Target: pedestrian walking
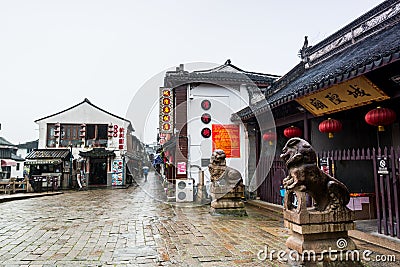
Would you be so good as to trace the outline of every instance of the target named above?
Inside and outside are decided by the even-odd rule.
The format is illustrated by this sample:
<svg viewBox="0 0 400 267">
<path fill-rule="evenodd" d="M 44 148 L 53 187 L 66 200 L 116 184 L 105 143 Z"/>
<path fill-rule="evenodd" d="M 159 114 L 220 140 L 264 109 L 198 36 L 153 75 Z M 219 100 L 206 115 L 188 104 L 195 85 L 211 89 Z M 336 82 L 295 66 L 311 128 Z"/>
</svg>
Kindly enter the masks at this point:
<svg viewBox="0 0 400 267">
<path fill-rule="evenodd" d="M 147 175 L 148 177 L 149 167 L 147 166 L 145 166 L 141 169 L 143 169 L 143 173 L 145 180 L 146 183 L 147 181 Z"/>
</svg>

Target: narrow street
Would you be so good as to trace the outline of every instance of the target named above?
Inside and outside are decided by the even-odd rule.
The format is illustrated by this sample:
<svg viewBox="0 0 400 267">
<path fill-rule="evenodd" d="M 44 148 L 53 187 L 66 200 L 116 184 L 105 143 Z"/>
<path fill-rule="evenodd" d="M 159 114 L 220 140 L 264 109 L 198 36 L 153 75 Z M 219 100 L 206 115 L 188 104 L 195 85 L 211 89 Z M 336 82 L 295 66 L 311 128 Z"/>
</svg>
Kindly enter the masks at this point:
<svg viewBox="0 0 400 267">
<path fill-rule="evenodd" d="M 66 192 L 61 195 L 0 203 L 0 266 L 183 266 L 286 266 L 275 260 L 260 261 L 257 257 L 258 251 L 265 248 L 278 250 L 285 249 L 284 243 L 287 237 L 287 231 L 282 228 L 282 219 L 271 213 L 248 206 L 248 217 L 228 217 L 210 216 L 208 212 L 209 206 L 170 205 L 162 202 L 163 190 L 155 175 L 151 172 L 147 183 L 126 189 L 106 189 Z M 372 249 L 358 242 L 359 246 Z M 381 266 L 397 266 L 387 263 Z M 390 253 L 383 249 L 380 253 Z"/>
</svg>

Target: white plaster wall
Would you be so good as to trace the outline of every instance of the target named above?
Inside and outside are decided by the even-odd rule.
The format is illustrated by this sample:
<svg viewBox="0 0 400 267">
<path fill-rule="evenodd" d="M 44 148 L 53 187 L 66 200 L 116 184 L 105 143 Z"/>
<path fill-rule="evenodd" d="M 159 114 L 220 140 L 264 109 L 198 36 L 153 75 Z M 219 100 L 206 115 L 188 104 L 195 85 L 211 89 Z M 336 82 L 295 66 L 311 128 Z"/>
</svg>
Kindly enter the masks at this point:
<svg viewBox="0 0 400 267">
<path fill-rule="evenodd" d="M 126 135 L 129 134 L 127 129 L 129 125 L 126 121 L 119 119 L 100 110 L 92 106 L 85 102 L 78 106 L 74 108 L 69 110 L 45 119 L 38 121 L 37 123 L 39 126 L 39 143 L 38 148 L 46 148 L 47 128 L 47 124 L 57 123 L 64 124 L 108 124 L 117 125 L 125 128 L 125 137 L 124 144 L 126 149 Z M 119 135 L 118 137 L 109 138 L 108 149 L 114 149 L 118 158 L 120 155 L 118 148 Z M 79 151 L 85 151 L 86 149 L 78 147 L 79 148 L 73 148 L 73 152 L 74 158 L 78 158 Z"/>
<path fill-rule="evenodd" d="M 20 161 L 17 161 L 17 165 L 19 163 L 20 167 L 19 165 L 19 169 L 18 171 L 16 166 L 12 166 L 11 169 L 11 177 L 19 178 L 23 177 L 24 162 Z"/>
<path fill-rule="evenodd" d="M 16 154 L 20 157 L 25 159 L 26 157 L 29 153 L 28 153 L 26 148 L 20 148 L 18 149 Z"/>
<path fill-rule="evenodd" d="M 202 84 L 192 89 L 188 94 L 192 97 L 188 101 L 188 121 L 189 149 L 188 161 L 190 165 L 194 165 L 201 166 L 201 159 L 205 158 L 209 159 L 212 153 L 212 137 L 207 138 L 201 137 L 201 130 L 205 127 L 212 129 L 212 124 L 233 124 L 230 119 L 232 114 L 247 106 L 248 106 L 248 96 L 246 88 L 241 86 L 240 91 L 207 84 Z M 246 147 L 244 125 L 240 123 L 240 158 L 227 158 L 227 165 L 232 167 L 240 171 L 244 180 L 247 168 L 245 159 L 247 154 Z M 211 100 L 211 107 L 207 112 L 201 108 L 201 101 L 205 99 Z M 189 167 L 189 176 L 193 178 L 198 182 L 198 169 L 194 167 Z M 200 118 L 203 113 L 209 113 L 213 120 L 208 124 L 203 123 Z M 205 174 L 205 181 L 209 180 L 209 173 L 207 167 L 201 167 Z"/>
</svg>

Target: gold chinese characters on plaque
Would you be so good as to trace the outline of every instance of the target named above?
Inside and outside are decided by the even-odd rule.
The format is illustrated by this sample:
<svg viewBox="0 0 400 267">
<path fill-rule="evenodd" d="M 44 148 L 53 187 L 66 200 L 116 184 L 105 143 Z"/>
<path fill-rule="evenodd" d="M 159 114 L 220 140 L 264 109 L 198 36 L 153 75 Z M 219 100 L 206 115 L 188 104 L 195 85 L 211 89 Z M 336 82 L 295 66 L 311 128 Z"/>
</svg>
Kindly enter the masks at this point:
<svg viewBox="0 0 400 267">
<path fill-rule="evenodd" d="M 171 88 L 167 88 L 161 87 L 160 90 L 160 108 L 159 121 L 160 133 L 164 134 L 171 133 L 172 133 L 173 129 L 173 97 L 172 90 Z"/>
<path fill-rule="evenodd" d="M 385 93 L 364 76 L 361 76 L 333 86 L 324 90 L 296 99 L 296 101 L 314 115 L 319 116 L 368 104 L 374 101 L 381 101 L 390 98 Z"/>
</svg>

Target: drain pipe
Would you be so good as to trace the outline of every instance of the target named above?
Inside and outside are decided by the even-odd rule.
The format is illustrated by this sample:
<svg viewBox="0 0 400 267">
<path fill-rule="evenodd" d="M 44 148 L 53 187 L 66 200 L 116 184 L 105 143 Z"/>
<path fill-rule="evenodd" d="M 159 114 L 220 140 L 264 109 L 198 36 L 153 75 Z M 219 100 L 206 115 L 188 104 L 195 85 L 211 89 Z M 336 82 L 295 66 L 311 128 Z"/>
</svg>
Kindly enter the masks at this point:
<svg viewBox="0 0 400 267">
<path fill-rule="evenodd" d="M 201 175 L 199 179 L 199 181 L 194 187 L 194 196 L 197 197 L 198 191 L 198 185 L 203 186 L 204 182 L 204 177 L 205 176 Z M 191 178 L 193 182 L 194 181 L 196 180 L 190 175 L 192 175 L 190 170 L 191 170 L 192 167 L 197 168 L 198 168 L 199 172 L 199 174 L 202 174 L 202 171 L 201 167 L 197 165 L 190 165 L 189 170 L 190 176 L 190 180 Z"/>
</svg>

